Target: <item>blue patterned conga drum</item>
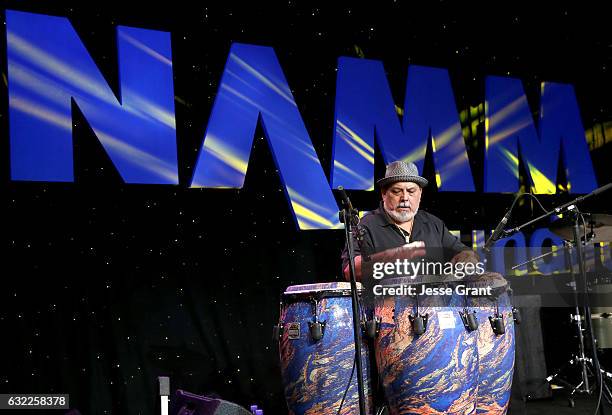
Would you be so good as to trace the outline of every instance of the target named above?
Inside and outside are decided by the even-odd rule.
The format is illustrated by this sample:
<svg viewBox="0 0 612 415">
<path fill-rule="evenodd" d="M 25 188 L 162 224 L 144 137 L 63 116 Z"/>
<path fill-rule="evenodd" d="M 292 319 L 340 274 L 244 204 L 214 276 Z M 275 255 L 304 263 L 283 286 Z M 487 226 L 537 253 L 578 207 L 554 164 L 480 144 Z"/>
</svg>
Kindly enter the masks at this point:
<svg viewBox="0 0 612 415">
<path fill-rule="evenodd" d="M 281 372 L 285 395 L 290 415 L 353 415 L 359 413 L 358 391 L 356 370 L 354 366 L 355 356 L 351 292 L 349 283 L 341 282 L 289 286 L 283 295 L 280 319 L 280 343 L 279 347 L 281 367 Z M 368 415 L 373 414 L 372 391 L 370 378 L 369 349 L 364 338 L 362 345 L 362 362 L 366 401 L 366 411 Z"/>
<path fill-rule="evenodd" d="M 511 392 L 515 353 L 515 332 L 513 310 L 507 282 L 499 273 L 487 273 L 486 274 L 466 280 L 466 286 L 472 288 L 491 287 L 491 295 L 470 295 L 468 301 L 470 308 L 475 311 L 479 322 L 477 347 L 479 359 L 479 379 L 477 405 L 477 414 L 503 415 L 507 413 Z"/>
<path fill-rule="evenodd" d="M 390 295 L 377 295 L 375 301 L 375 315 L 380 321 L 380 332 L 374 344 L 379 375 L 383 385 L 390 414 L 456 414 L 467 415 L 476 413 L 478 377 L 477 333 L 466 330 L 460 316 L 462 297 L 456 293 L 457 279 L 452 276 L 421 276 L 414 279 L 401 277 L 381 281 L 380 287 L 396 289 L 395 293 Z M 427 322 L 423 334 L 416 333 L 411 322 L 416 315 L 426 316 Z M 416 295 L 410 295 L 406 287 L 411 287 Z M 420 294 L 429 290 L 436 293 Z"/>
</svg>

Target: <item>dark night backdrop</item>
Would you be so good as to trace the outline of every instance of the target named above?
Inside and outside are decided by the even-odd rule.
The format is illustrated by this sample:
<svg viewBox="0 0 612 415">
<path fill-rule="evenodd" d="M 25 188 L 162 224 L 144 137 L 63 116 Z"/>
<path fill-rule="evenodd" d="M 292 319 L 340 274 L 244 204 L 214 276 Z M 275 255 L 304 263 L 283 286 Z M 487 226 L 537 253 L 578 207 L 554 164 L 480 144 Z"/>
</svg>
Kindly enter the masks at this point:
<svg viewBox="0 0 612 415">
<path fill-rule="evenodd" d="M 611 86 L 612 42 L 607 11 L 556 6 L 543 12 L 530 7 L 499 12 L 491 6 L 454 8 L 442 1 L 423 11 L 399 2 L 371 2 L 365 7 L 320 8 L 310 3 L 273 3 L 260 10 L 240 5 L 210 6 L 203 4 L 182 7 L 179 2 L 133 6 L 109 3 L 8 1 L 4 8 L 68 16 L 113 89 L 118 91 L 115 28 L 117 24 L 170 31 L 172 39 L 181 186 L 124 185 L 77 108 L 73 105 L 76 184 L 10 182 L 9 167 L 6 77 L 0 86 L 0 182 L 3 278 L 0 293 L 0 329 L 2 341 L 0 393 L 69 392 L 72 405 L 85 413 L 153 413 L 155 376 L 170 374 L 172 386 L 198 393 L 213 392 L 244 405 L 259 403 L 269 415 L 286 413 L 271 328 L 278 318 L 279 294 L 287 285 L 340 279 L 339 255 L 344 241 L 342 231 L 296 231 L 270 152 L 259 128 L 243 190 L 187 189 L 231 41 L 274 46 L 325 171 L 329 174 L 337 57 L 361 55 L 384 62 L 396 101 L 402 104 L 408 63 L 449 68 L 459 110 L 480 105 L 484 99 L 484 75 L 502 75 L 521 78 L 535 114 L 541 81 L 574 83 L 585 128 L 612 120 Z M 422 206 L 445 219 L 451 229 L 490 229 L 500 218 L 514 196 L 481 194 L 484 127 L 482 123 L 467 144 L 478 194 L 438 194 L 434 188 L 426 189 Z M 560 363 L 571 342 L 569 328 L 545 315 L 545 343 L 549 344 L 548 365 Z M 603 144 L 591 152 L 600 185 L 612 180 L 609 160 L 612 144 Z M 377 206 L 377 192 L 351 192 L 355 205 L 362 210 Z M 586 211 L 612 214 L 610 194 L 583 205 Z M 541 197 L 547 207 L 570 199 L 567 195 Z M 1 73 L 6 74 L 5 33 L 0 38 Z M 530 216 L 530 205 L 521 206 L 517 220 Z M 425 172 L 431 178 L 431 163 L 427 160 Z M 383 168 L 380 158 L 376 161 L 378 176 Z"/>
</svg>

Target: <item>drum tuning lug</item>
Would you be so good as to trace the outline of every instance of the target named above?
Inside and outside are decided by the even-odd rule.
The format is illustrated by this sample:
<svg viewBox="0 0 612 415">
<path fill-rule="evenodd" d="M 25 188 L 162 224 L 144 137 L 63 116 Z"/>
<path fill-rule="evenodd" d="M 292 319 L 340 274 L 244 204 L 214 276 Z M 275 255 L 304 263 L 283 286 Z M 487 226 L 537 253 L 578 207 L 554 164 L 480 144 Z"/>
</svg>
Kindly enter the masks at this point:
<svg viewBox="0 0 612 415">
<path fill-rule="evenodd" d="M 273 341 L 277 341 L 281 338 L 284 325 L 282 324 L 275 324 L 273 327 Z"/>
<path fill-rule="evenodd" d="M 522 320 L 520 310 L 514 307 L 512 309 L 512 313 L 514 322 L 518 325 L 520 325 Z"/>
<path fill-rule="evenodd" d="M 503 319 L 503 315 L 497 314 L 497 313 L 493 316 L 489 316 L 489 320 L 494 334 L 499 335 L 505 334 L 505 327 Z"/>
<path fill-rule="evenodd" d="M 310 334 L 313 340 L 318 341 L 323 337 L 325 329 L 326 323 L 326 321 L 318 322 L 320 321 L 316 321 L 312 322 L 308 322 L 309 326 Z"/>
<path fill-rule="evenodd" d="M 476 316 L 476 312 L 474 311 L 470 311 L 466 309 L 462 312 L 460 312 L 460 315 L 462 320 L 465 327 L 469 332 L 477 330 L 479 325 L 478 320 Z"/>
<path fill-rule="evenodd" d="M 426 331 L 428 319 L 428 314 L 423 315 L 419 314 L 415 316 L 409 315 L 409 319 L 411 323 L 413 333 L 417 335 L 421 335 L 422 334 Z"/>
<path fill-rule="evenodd" d="M 368 338 L 372 339 L 376 338 L 379 332 L 380 328 L 380 323 L 381 321 L 379 317 L 374 317 L 373 319 L 369 319 L 365 321 L 365 332 Z"/>
</svg>

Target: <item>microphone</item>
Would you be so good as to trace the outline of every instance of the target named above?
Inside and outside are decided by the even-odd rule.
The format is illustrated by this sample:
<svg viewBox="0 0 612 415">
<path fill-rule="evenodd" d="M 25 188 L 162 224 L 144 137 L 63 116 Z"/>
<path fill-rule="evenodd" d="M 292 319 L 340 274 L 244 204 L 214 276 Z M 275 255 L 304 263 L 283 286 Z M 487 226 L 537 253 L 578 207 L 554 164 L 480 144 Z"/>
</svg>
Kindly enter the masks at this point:
<svg viewBox="0 0 612 415">
<path fill-rule="evenodd" d="M 501 238 L 501 233 L 503 232 L 504 228 L 509 220 L 514 206 L 516 202 L 521 195 L 519 193 L 516 197 L 512 204 L 491 235 L 486 242 L 483 248 L 485 252 L 490 252 L 490 248 L 493 243 Z"/>
<path fill-rule="evenodd" d="M 343 186 L 338 186 L 337 189 L 338 190 L 344 206 L 350 211 L 352 212 L 353 211 L 353 207 L 351 202 L 345 190 L 344 190 Z"/>
<path fill-rule="evenodd" d="M 339 191 L 342 201 L 346 213 L 350 219 L 350 224 L 357 225 L 359 221 L 358 214 L 358 210 L 354 209 L 350 200 L 346 192 L 342 186 L 338 186 L 337 189 Z"/>
<path fill-rule="evenodd" d="M 346 192 L 342 186 L 338 186 L 337 189 L 341 197 L 343 205 L 347 210 L 350 217 L 350 224 L 356 227 L 356 239 L 360 249 L 362 258 L 366 261 L 370 261 L 370 255 L 368 251 L 367 246 L 363 243 L 363 239 L 365 231 L 362 227 L 359 226 L 359 222 L 358 211 L 354 209 L 350 200 Z"/>
</svg>

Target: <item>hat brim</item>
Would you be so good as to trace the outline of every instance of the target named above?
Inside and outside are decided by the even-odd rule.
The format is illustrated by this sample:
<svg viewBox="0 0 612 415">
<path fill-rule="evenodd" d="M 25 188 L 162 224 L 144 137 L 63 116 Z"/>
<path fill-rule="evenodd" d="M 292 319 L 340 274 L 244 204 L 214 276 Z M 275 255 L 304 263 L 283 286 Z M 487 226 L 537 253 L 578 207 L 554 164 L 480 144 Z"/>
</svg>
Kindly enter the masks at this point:
<svg viewBox="0 0 612 415">
<path fill-rule="evenodd" d="M 426 187 L 428 184 L 428 180 L 420 176 L 404 175 L 397 176 L 391 176 L 383 178 L 377 181 L 377 184 L 381 187 L 385 187 L 398 182 L 413 182 L 417 184 L 421 187 Z"/>
</svg>

